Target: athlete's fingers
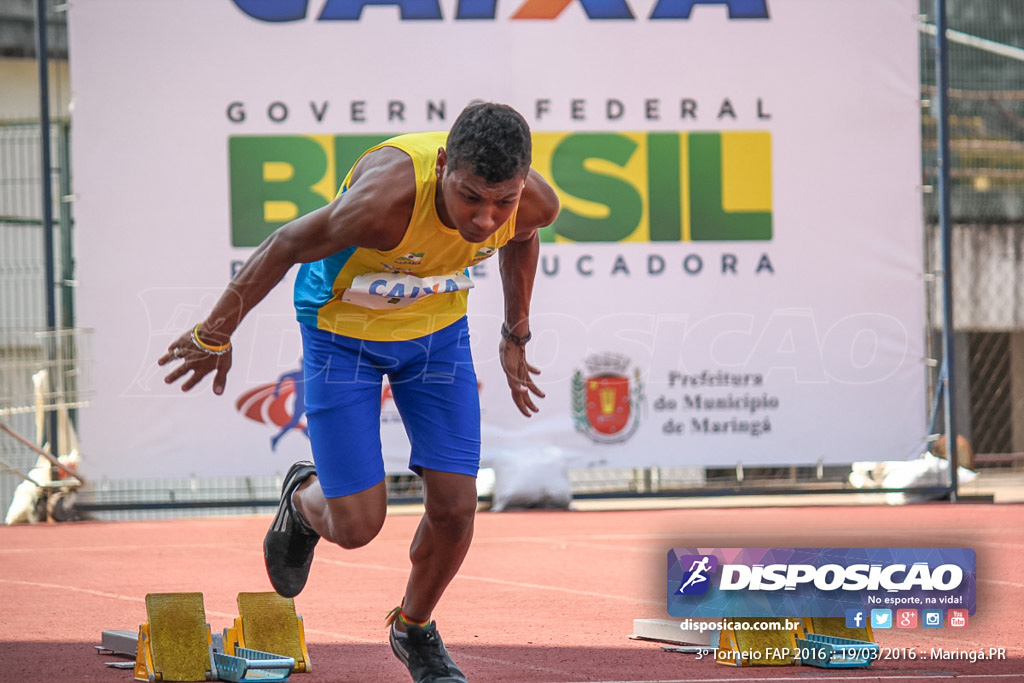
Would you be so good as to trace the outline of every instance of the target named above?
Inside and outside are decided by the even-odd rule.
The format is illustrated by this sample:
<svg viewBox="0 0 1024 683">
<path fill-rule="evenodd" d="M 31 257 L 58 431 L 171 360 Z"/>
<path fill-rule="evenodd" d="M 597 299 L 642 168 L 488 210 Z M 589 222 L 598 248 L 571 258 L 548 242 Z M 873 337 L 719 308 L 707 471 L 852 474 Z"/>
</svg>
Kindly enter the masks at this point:
<svg viewBox="0 0 1024 683">
<path fill-rule="evenodd" d="M 546 397 L 543 391 L 532 382 L 523 382 L 519 391 L 528 397 L 530 393 L 539 398 L 544 398 Z M 532 402 L 532 397 L 530 399 Z"/>
<path fill-rule="evenodd" d="M 219 395 L 223 394 L 226 384 L 226 379 L 228 371 L 230 368 L 230 363 L 225 363 L 223 364 L 219 364 L 217 370 L 213 383 L 213 388 L 214 394 Z"/>
<path fill-rule="evenodd" d="M 524 416 L 530 417 L 535 413 L 539 412 L 539 408 L 537 407 L 529 393 L 529 388 L 525 385 L 519 385 L 512 388 L 512 394 L 513 400 L 517 407 Z"/>
<path fill-rule="evenodd" d="M 501 366 L 506 375 L 507 382 L 510 388 L 514 404 L 524 416 L 529 417 L 540 411 L 530 393 L 540 398 L 544 398 L 545 394 L 535 383 L 532 375 L 540 375 L 540 369 L 530 364 L 526 359 L 525 349 L 521 346 L 510 344 L 503 341 L 500 347 L 500 354 Z"/>
<path fill-rule="evenodd" d="M 164 381 L 168 384 L 172 384 L 177 381 L 189 371 L 187 365 L 183 363 L 166 375 Z"/>
<path fill-rule="evenodd" d="M 537 386 L 532 377 L 527 377 L 523 383 L 526 388 L 535 395 L 541 398 L 545 398 L 545 393 Z"/>
<path fill-rule="evenodd" d="M 179 340 L 171 344 L 165 354 L 158 359 L 158 365 L 164 365 L 173 360 L 186 358 L 189 349 L 182 347 Z"/>
<path fill-rule="evenodd" d="M 529 395 L 524 391 L 513 391 L 513 400 L 516 406 L 525 417 L 532 417 L 533 412 L 536 412 L 535 408 L 532 413 L 525 397 Z"/>
<path fill-rule="evenodd" d="M 531 391 L 536 394 L 541 395 L 533 380 L 529 375 L 521 376 L 518 373 L 508 372 L 506 374 L 507 383 L 514 393 Z"/>
<path fill-rule="evenodd" d="M 182 335 L 168 346 L 165 354 L 158 359 L 158 365 L 162 366 L 174 360 L 186 358 L 191 350 L 194 350 L 191 340 L 190 332 Z"/>
<path fill-rule="evenodd" d="M 527 414 L 528 417 L 535 413 L 539 413 L 539 409 L 534 402 L 531 396 L 526 392 L 522 392 L 521 396 L 522 396 L 524 406 L 530 411 Z"/>
<path fill-rule="evenodd" d="M 209 370 L 203 370 L 195 369 L 192 376 L 182 385 L 181 389 L 183 392 L 187 392 L 193 388 L 208 374 Z"/>
</svg>

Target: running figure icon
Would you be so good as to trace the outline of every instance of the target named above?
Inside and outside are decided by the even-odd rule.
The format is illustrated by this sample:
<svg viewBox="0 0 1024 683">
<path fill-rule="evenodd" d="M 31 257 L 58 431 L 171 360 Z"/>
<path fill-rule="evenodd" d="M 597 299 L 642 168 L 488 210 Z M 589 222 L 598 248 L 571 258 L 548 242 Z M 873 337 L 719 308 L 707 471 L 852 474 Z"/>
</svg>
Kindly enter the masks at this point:
<svg viewBox="0 0 1024 683">
<path fill-rule="evenodd" d="M 680 587 L 679 592 L 683 593 L 686 588 L 693 585 L 708 581 L 708 577 L 705 574 L 711 570 L 709 563 L 710 557 L 704 556 L 698 561 L 694 560 L 689 569 L 690 574 L 686 581 Z"/>
</svg>

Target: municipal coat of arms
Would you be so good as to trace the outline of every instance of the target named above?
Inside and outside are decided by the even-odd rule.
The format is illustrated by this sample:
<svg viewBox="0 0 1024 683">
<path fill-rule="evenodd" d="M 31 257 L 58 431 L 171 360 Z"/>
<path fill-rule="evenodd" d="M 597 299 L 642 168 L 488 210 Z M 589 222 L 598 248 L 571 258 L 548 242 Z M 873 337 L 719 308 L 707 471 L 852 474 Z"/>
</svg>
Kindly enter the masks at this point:
<svg viewBox="0 0 1024 683">
<path fill-rule="evenodd" d="M 640 369 L 634 366 L 631 377 L 629 371 L 630 360 L 621 354 L 611 353 L 602 353 L 589 356 L 584 362 L 586 373 L 579 369 L 575 371 L 572 381 L 572 399 L 574 428 L 597 443 L 619 443 L 631 437 L 638 427 L 645 398 Z"/>
</svg>

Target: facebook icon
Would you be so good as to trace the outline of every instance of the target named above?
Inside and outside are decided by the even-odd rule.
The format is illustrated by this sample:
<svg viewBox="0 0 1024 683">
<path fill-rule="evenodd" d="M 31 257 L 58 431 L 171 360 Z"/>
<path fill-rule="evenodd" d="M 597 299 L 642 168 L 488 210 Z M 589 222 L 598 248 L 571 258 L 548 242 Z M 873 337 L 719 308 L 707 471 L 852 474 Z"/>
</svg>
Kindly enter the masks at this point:
<svg viewBox="0 0 1024 683">
<path fill-rule="evenodd" d="M 866 611 L 863 609 L 846 609 L 846 628 L 864 628 L 866 623 Z"/>
</svg>

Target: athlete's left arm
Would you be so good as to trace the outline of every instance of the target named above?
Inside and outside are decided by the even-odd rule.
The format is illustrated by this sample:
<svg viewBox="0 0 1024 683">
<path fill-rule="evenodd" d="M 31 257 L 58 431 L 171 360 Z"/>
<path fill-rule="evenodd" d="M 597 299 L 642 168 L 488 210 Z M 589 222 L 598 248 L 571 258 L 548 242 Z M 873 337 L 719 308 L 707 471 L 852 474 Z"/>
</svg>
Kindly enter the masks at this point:
<svg viewBox="0 0 1024 683">
<path fill-rule="evenodd" d="M 500 250 L 499 259 L 504 298 L 505 325 L 509 334 L 503 334 L 499 348 L 500 359 L 517 408 L 527 417 L 539 411 L 530 393 L 542 399 L 545 395 L 535 384 L 533 376 L 541 371 L 527 362 L 524 339 L 530 334 L 529 312 L 539 255 L 539 229 L 551 224 L 558 215 L 559 201 L 554 191 L 542 177 L 531 169 L 518 207 L 515 236 Z"/>
</svg>

